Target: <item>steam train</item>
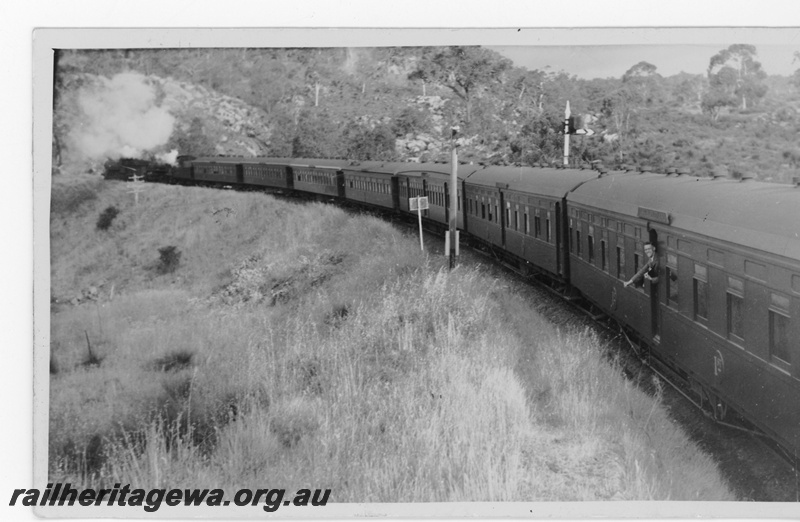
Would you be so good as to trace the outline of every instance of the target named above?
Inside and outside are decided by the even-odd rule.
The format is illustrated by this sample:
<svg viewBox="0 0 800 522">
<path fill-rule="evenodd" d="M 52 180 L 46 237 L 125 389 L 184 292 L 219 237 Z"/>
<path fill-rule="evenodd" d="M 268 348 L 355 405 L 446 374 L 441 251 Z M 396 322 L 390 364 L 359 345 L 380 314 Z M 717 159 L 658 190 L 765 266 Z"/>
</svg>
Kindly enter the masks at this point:
<svg viewBox="0 0 800 522">
<path fill-rule="evenodd" d="M 430 207 L 422 213 L 429 226 L 445 229 L 453 211 L 462 236 L 483 244 L 523 272 L 546 278 L 554 288 L 581 298 L 622 327 L 642 355 L 687 383 L 687 396 L 722 422 L 733 410 L 796 457 L 800 452 L 800 187 L 760 182 L 751 178 L 697 177 L 683 170 L 669 169 L 665 174 L 630 168 L 624 169 L 458 165 L 456 188 L 450 184 L 451 165 L 437 164 L 283 158 L 180 157 L 178 166 L 165 175 L 169 182 L 292 191 L 319 198 L 341 200 L 410 215 L 409 198 L 427 195 Z M 629 286 L 623 284 L 644 265 L 643 244 L 649 242 L 657 246 L 658 282 Z M 449 193 L 457 190 L 457 208 L 451 210 Z"/>
</svg>

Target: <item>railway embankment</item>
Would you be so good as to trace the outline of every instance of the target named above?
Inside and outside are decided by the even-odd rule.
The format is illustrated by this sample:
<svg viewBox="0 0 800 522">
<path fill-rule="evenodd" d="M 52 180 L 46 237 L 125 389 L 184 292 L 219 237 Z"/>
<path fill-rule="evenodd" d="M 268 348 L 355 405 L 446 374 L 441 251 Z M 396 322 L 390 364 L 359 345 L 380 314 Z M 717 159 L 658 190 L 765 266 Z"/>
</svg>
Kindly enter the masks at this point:
<svg viewBox="0 0 800 522">
<path fill-rule="evenodd" d="M 51 219 L 51 287 L 49 479 L 88 486 L 128 483 L 141 487 L 270 487 L 301 488 L 313 484 L 332 489 L 330 502 L 661 500 L 735 500 L 712 461 L 670 421 L 661 402 L 627 382 L 620 367 L 603 355 L 601 341 L 587 330 L 554 325 L 531 308 L 516 287 L 477 267 L 462 266 L 449 273 L 444 257 L 420 253 L 418 239 L 369 216 L 350 215 L 330 205 L 293 203 L 260 194 L 147 184 L 136 205 L 129 184 L 55 178 Z"/>
</svg>

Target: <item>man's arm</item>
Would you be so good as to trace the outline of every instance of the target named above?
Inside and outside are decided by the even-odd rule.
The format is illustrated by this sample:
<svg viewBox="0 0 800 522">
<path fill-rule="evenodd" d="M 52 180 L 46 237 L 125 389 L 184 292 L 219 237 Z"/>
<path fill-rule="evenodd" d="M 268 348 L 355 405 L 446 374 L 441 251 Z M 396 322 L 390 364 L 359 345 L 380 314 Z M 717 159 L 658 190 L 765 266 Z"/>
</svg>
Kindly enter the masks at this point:
<svg viewBox="0 0 800 522">
<path fill-rule="evenodd" d="M 629 286 L 635 282 L 639 282 L 646 274 L 650 267 L 650 264 L 646 264 L 641 268 L 627 281 L 623 284 L 624 288 Z"/>
</svg>

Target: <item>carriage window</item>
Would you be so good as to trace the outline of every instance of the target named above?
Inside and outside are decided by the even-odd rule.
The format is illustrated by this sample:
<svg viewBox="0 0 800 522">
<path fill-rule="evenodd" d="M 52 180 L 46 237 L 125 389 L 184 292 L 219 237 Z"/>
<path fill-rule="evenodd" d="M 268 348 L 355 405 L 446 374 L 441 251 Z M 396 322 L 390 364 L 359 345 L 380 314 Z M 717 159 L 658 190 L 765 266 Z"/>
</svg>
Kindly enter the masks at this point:
<svg viewBox="0 0 800 522">
<path fill-rule="evenodd" d="M 495 214 L 494 214 L 497 220 L 498 219 L 499 221 L 500 217 L 499 210 L 498 211 L 498 206 L 499 205 L 495 204 Z"/>
<path fill-rule="evenodd" d="M 621 280 L 625 279 L 624 262 L 624 248 L 621 246 L 616 246 L 616 268 L 617 278 Z"/>
<path fill-rule="evenodd" d="M 525 207 L 525 212 L 524 216 L 525 222 L 525 233 L 529 235 L 530 235 L 529 211 L 529 207 Z"/>
<path fill-rule="evenodd" d="M 570 253 L 574 253 L 574 238 L 573 221 L 570 217 L 569 226 L 569 249 Z"/>
<path fill-rule="evenodd" d="M 790 365 L 789 340 L 789 325 L 790 321 L 788 315 L 771 309 L 769 312 L 770 332 L 770 336 L 769 340 L 770 346 L 770 357 Z"/>
<path fill-rule="evenodd" d="M 708 291 L 707 278 L 707 270 L 705 266 L 695 265 L 695 274 L 693 280 L 694 308 L 694 319 L 697 320 L 706 321 L 708 317 L 708 300 L 707 295 Z"/>
<path fill-rule="evenodd" d="M 518 210 L 515 210 L 514 214 L 515 230 L 519 230 L 519 214 Z"/>
<path fill-rule="evenodd" d="M 537 214 L 534 218 L 534 236 L 538 238 L 541 234 L 541 227 L 540 218 Z"/>
<path fill-rule="evenodd" d="M 481 206 L 481 215 L 482 219 L 486 219 L 486 206 L 482 201 Z"/>
<path fill-rule="evenodd" d="M 547 215 L 546 224 L 546 240 L 549 244 L 551 241 L 551 229 L 550 214 L 548 211 Z"/>
<path fill-rule="evenodd" d="M 605 240 L 601 240 L 601 264 L 602 270 L 606 271 L 607 273 L 608 269 L 607 246 L 607 245 Z"/>
<path fill-rule="evenodd" d="M 668 303 L 677 306 L 679 302 L 678 281 L 677 256 L 674 254 L 668 254 L 667 257 L 666 280 Z"/>
<path fill-rule="evenodd" d="M 727 329 L 730 339 L 736 341 L 744 341 L 744 286 L 743 281 L 730 277 L 728 278 L 727 301 Z"/>
<path fill-rule="evenodd" d="M 581 246 L 581 234 L 579 229 L 577 232 L 576 230 L 576 243 L 577 253 L 578 257 L 582 257 Z"/>
<path fill-rule="evenodd" d="M 744 298 L 729 291 L 727 295 L 728 334 L 735 340 L 743 341 L 743 326 Z"/>
<path fill-rule="evenodd" d="M 587 236 L 588 246 L 588 259 L 589 263 L 594 264 L 594 243 L 592 234 Z"/>
<path fill-rule="evenodd" d="M 507 203 L 506 212 L 506 220 L 505 222 L 506 226 L 509 226 L 511 221 L 510 218 L 510 203 Z"/>
</svg>

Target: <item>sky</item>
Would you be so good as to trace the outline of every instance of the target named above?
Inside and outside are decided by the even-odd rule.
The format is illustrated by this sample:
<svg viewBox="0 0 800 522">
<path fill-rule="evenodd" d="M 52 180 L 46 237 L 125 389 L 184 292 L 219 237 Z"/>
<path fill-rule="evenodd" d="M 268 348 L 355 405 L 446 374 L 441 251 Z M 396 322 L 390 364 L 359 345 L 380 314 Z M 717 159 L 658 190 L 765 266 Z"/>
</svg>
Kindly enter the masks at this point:
<svg viewBox="0 0 800 522">
<path fill-rule="evenodd" d="M 800 67 L 800 61 L 794 61 L 794 52 L 800 52 L 800 28 L 782 27 L 575 27 L 567 28 L 523 29 L 512 35 L 498 35 L 497 40 L 506 40 L 497 44 L 490 38 L 487 46 L 512 59 L 516 65 L 532 69 L 543 69 L 548 66 L 554 71 L 564 71 L 584 79 L 613 77 L 619 78 L 632 66 L 642 61 L 655 65 L 659 74 L 669 76 L 682 72 L 705 75 L 711 57 L 733 44 L 748 44 L 756 46 L 757 56 L 767 74 L 789 76 Z"/>
<path fill-rule="evenodd" d="M 657 72 L 663 76 L 669 76 L 683 72 L 694 74 L 706 74 L 710 58 L 728 46 L 724 45 L 683 45 L 679 44 L 667 45 L 648 45 L 632 44 L 628 45 L 585 46 L 491 46 L 490 48 L 513 60 L 515 65 L 525 67 L 530 70 L 536 69 L 543 70 L 548 66 L 553 72 L 563 71 L 584 79 L 615 77 L 619 78 L 632 66 L 642 61 L 646 61 L 657 67 Z M 800 51 L 800 42 L 796 45 L 756 45 L 758 60 L 767 74 L 788 76 L 800 67 L 800 61 L 793 61 L 795 51 Z"/>
</svg>

